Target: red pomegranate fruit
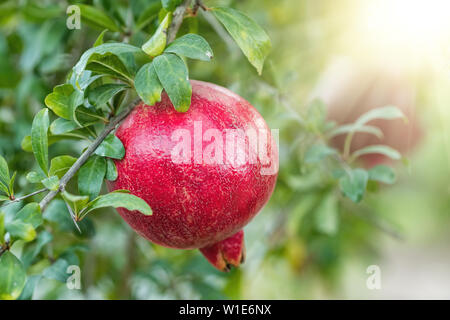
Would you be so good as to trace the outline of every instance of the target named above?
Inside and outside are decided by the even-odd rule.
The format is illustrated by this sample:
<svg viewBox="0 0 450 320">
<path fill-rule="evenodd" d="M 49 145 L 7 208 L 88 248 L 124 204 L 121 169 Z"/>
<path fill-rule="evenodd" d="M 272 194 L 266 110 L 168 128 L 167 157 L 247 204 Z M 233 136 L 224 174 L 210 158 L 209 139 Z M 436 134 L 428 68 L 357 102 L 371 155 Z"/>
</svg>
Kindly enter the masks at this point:
<svg viewBox="0 0 450 320">
<path fill-rule="evenodd" d="M 221 271 L 226 271 L 232 266 L 238 266 L 244 260 L 244 235 L 242 229 L 257 214 L 270 198 L 276 183 L 278 167 L 278 155 L 276 145 L 267 124 L 255 108 L 242 98 L 225 88 L 213 84 L 192 80 L 192 97 L 190 109 L 184 113 L 177 112 L 164 91 L 161 100 L 152 107 L 142 103 L 136 107 L 117 130 L 116 135 L 122 142 L 126 151 L 125 158 L 116 162 L 118 173 L 117 181 L 107 183 L 110 190 L 125 189 L 146 201 L 153 210 L 153 215 L 147 216 L 135 211 L 131 212 L 120 208 L 119 213 L 134 230 L 149 241 L 166 247 L 182 249 L 200 249 L 209 262 Z"/>
</svg>

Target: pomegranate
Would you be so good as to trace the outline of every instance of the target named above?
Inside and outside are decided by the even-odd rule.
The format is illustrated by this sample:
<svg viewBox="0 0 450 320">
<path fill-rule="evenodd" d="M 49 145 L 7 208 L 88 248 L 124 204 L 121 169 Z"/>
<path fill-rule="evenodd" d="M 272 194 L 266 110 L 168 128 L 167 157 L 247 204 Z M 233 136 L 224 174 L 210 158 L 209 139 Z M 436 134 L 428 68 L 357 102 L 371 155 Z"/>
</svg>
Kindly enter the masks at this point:
<svg viewBox="0 0 450 320">
<path fill-rule="evenodd" d="M 334 121 L 339 125 L 353 123 L 363 114 L 373 109 L 390 105 L 395 106 L 402 110 L 408 121 L 403 119 L 391 120 L 374 120 L 368 124 L 380 128 L 384 136 L 380 139 L 368 133 L 356 133 L 352 142 L 351 152 L 370 145 L 382 144 L 387 145 L 399 151 L 403 154 L 411 151 L 418 143 L 422 135 L 422 131 L 415 114 L 416 110 L 414 103 L 414 90 L 408 83 L 406 76 L 394 68 L 373 68 L 364 67 L 346 58 L 336 60 L 324 73 L 313 95 L 323 100 L 328 107 L 328 119 Z M 377 154 L 370 154 L 362 157 L 363 164 L 369 168 L 389 161 L 387 157 Z M 344 147 L 345 134 L 333 138 L 332 144 L 341 151 Z"/>
<path fill-rule="evenodd" d="M 117 181 L 107 183 L 110 190 L 125 189 L 146 201 L 153 210 L 153 216 L 146 216 L 138 212 L 131 212 L 122 208 L 118 209 L 119 214 L 139 234 L 153 243 L 172 248 L 185 249 L 199 249 L 218 270 L 226 271 L 232 266 L 238 266 L 244 260 L 244 235 L 242 229 L 261 209 L 268 201 L 275 187 L 278 165 L 278 155 L 275 143 L 267 125 L 255 108 L 242 98 L 225 88 L 213 84 L 192 80 L 192 97 L 190 109 L 184 113 L 177 112 L 164 91 L 161 101 L 153 106 L 139 104 L 116 131 L 116 135 L 122 142 L 126 151 L 125 158 L 116 162 L 118 173 Z M 256 146 L 249 132 L 259 133 Z"/>
</svg>

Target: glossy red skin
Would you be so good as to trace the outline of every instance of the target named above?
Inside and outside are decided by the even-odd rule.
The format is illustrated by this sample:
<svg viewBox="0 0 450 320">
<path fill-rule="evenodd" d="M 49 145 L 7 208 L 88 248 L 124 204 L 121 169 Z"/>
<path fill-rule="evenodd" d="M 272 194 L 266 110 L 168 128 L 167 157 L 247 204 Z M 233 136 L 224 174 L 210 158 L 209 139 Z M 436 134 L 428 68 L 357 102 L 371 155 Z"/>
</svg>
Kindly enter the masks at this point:
<svg viewBox="0 0 450 320">
<path fill-rule="evenodd" d="M 194 138 L 193 121 L 202 121 L 203 133 L 209 128 L 215 128 L 220 130 L 240 128 L 244 130 L 251 127 L 269 129 L 260 114 L 245 100 L 227 89 L 208 83 L 197 81 L 191 81 L 193 91 L 190 109 L 185 113 L 177 112 L 164 92 L 161 101 L 154 106 L 148 106 L 142 103 L 132 112 L 118 129 L 115 134 L 123 142 L 126 152 L 125 156 L 121 161 L 117 161 L 118 179 L 114 182 L 109 183 L 109 190 L 125 189 L 146 201 L 153 210 L 153 216 L 145 216 L 138 212 L 132 212 L 119 208 L 119 213 L 134 230 L 147 239 L 162 246 L 184 249 L 200 248 L 214 244 L 238 232 L 256 215 L 269 199 L 275 186 L 277 173 L 270 175 L 261 175 L 260 171 L 262 166 L 260 162 L 237 167 L 225 164 L 195 164 L 193 160 L 190 164 L 175 164 L 171 158 L 171 151 L 177 143 L 172 141 L 171 136 L 175 129 L 188 129 Z M 271 138 L 269 151 L 272 155 L 272 161 L 278 161 L 277 150 Z M 203 142 L 204 149 L 211 142 Z"/>
</svg>

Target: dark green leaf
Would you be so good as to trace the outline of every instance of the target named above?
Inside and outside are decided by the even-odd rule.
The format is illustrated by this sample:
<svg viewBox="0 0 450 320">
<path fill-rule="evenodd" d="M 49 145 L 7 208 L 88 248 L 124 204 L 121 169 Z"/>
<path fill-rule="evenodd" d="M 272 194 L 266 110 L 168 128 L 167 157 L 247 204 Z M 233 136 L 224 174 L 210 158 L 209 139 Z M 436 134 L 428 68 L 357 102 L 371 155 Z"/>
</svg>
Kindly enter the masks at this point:
<svg viewBox="0 0 450 320">
<path fill-rule="evenodd" d="M 0 157 L 0 181 L 4 183 L 6 185 L 8 185 L 10 181 L 10 177 L 9 168 L 7 163 L 5 159 L 1 156 Z"/>
<path fill-rule="evenodd" d="M 119 160 L 123 158 L 125 154 L 125 149 L 122 143 L 119 138 L 117 138 L 114 134 L 110 134 L 100 145 L 96 150 L 95 153 L 96 154 L 100 156 L 105 157 L 116 159 L 120 159 Z"/>
<path fill-rule="evenodd" d="M 82 195 L 86 195 L 93 199 L 97 197 L 100 192 L 102 185 L 106 172 L 106 162 L 105 158 L 98 156 L 93 156 L 80 168 L 78 175 L 78 185 L 79 191 Z"/>
<path fill-rule="evenodd" d="M 15 217 L 15 220 L 20 220 L 21 222 L 30 224 L 35 228 L 39 227 L 42 223 L 43 221 L 40 207 L 38 203 L 29 203 L 20 210 Z"/>
<path fill-rule="evenodd" d="M 90 103 L 95 106 L 101 106 L 105 104 L 113 97 L 118 93 L 126 89 L 127 85 L 124 84 L 110 83 L 108 84 L 101 85 L 91 90 L 89 90 L 88 97 L 89 103 Z"/>
<path fill-rule="evenodd" d="M 136 25 L 136 29 L 139 30 L 143 28 L 147 25 L 158 16 L 159 11 L 161 7 L 161 1 L 159 0 L 152 0 L 147 4 L 146 8 L 142 13 L 137 20 Z"/>
<path fill-rule="evenodd" d="M 83 217 L 92 211 L 96 209 L 108 207 L 120 208 L 124 208 L 130 211 L 138 211 L 145 215 L 151 215 L 152 211 L 148 204 L 142 199 L 138 197 L 123 191 L 117 191 L 104 195 L 100 196 L 94 200 L 89 203 L 85 209 L 81 213 Z"/>
<path fill-rule="evenodd" d="M 79 91 L 75 90 L 71 84 L 63 84 L 55 87 L 52 93 L 46 96 L 45 101 L 46 106 L 52 110 L 56 115 L 67 120 L 73 120 L 73 111 L 75 107 L 82 103 L 83 96 Z"/>
<path fill-rule="evenodd" d="M 52 122 L 50 126 L 50 130 L 51 134 L 56 135 L 57 135 L 63 134 L 74 130 L 80 127 L 75 123 L 75 122 L 61 118 L 59 118 Z"/>
<path fill-rule="evenodd" d="M 118 176 L 118 172 L 115 164 L 113 160 L 108 158 L 107 160 L 107 164 L 106 179 L 110 181 L 113 181 L 117 180 Z"/>
<path fill-rule="evenodd" d="M 194 34 L 187 34 L 173 41 L 166 49 L 165 52 L 175 53 L 175 54 L 187 57 L 187 58 L 196 59 L 204 61 L 210 61 L 213 56 L 213 52 L 207 41 L 202 37 L 198 35 Z"/>
<path fill-rule="evenodd" d="M 71 156 L 65 155 L 61 156 L 59 156 L 52 159 L 50 165 L 49 175 L 52 176 L 57 176 L 60 180 L 64 175 L 76 161 L 77 159 Z"/>
<path fill-rule="evenodd" d="M 87 63 L 86 69 L 97 73 L 109 75 L 118 78 L 131 84 L 133 83 L 132 75 L 131 70 L 128 69 L 124 63 L 119 57 L 115 55 L 110 53 L 102 54 L 93 54 L 90 59 L 88 65 Z M 134 65 L 129 68 L 134 69 Z"/>
<path fill-rule="evenodd" d="M 166 53 L 159 56 L 154 59 L 153 64 L 160 81 L 176 110 L 180 112 L 185 112 L 189 109 L 191 102 L 192 88 L 189 80 L 187 67 L 181 58 L 174 54 Z"/>
<path fill-rule="evenodd" d="M 137 92 L 140 97 L 146 104 L 151 106 L 160 101 L 163 88 L 156 73 L 155 69 L 152 63 L 148 63 L 141 68 L 136 75 L 135 80 L 135 87 Z"/>
<path fill-rule="evenodd" d="M 59 281 L 65 283 L 69 275 L 66 271 L 69 266 L 68 262 L 66 260 L 62 259 L 58 259 L 57 261 L 50 266 L 45 269 L 42 274 L 45 278 Z"/>
<path fill-rule="evenodd" d="M 120 29 L 112 18 L 102 11 L 92 6 L 87 5 L 83 4 L 77 4 L 80 8 L 82 21 L 83 21 L 92 26 L 96 27 L 105 28 L 110 30 L 114 32 L 119 32 Z"/>
<path fill-rule="evenodd" d="M 32 264 L 43 248 L 44 246 L 53 240 L 53 236 L 48 232 L 44 230 L 44 231 L 39 232 L 39 233 L 36 240 L 34 244 L 25 250 L 23 254 L 21 259 L 23 264 L 25 268 L 27 268 Z M 54 200 L 57 201 L 61 201 L 59 200 Z"/>
<path fill-rule="evenodd" d="M 91 61 L 91 57 L 93 56 L 98 58 L 98 55 L 104 55 L 108 53 L 121 57 L 121 61 L 124 62 L 122 54 L 134 54 L 138 55 L 140 54 L 144 54 L 140 48 L 128 44 L 122 43 L 106 43 L 93 48 L 88 50 L 83 54 L 78 62 L 74 67 L 73 70 L 76 76 L 79 77 L 85 69 L 87 64 Z"/>
<path fill-rule="evenodd" d="M 26 281 L 26 273 L 20 260 L 15 257 L 11 252 L 7 251 L 0 256 L 0 300 L 12 300 L 17 299 L 20 295 L 25 285 Z"/>
<path fill-rule="evenodd" d="M 175 8 L 182 3 L 183 0 L 161 0 L 162 6 L 166 11 L 174 11 Z"/>
<path fill-rule="evenodd" d="M 32 124 L 32 128 L 31 139 L 33 152 L 38 163 L 41 168 L 45 174 L 48 174 L 48 134 L 49 122 L 48 109 L 42 109 L 35 117 Z"/>
<path fill-rule="evenodd" d="M 216 17 L 224 26 L 239 46 L 252 65 L 256 68 L 259 74 L 261 74 L 265 58 L 268 54 L 271 48 L 271 43 L 269 38 L 265 31 L 253 20 L 242 13 L 236 10 L 226 7 L 216 7 L 211 10 Z"/>
<path fill-rule="evenodd" d="M 22 292 L 18 298 L 18 300 L 31 300 L 33 297 L 33 295 L 35 288 L 42 277 L 41 275 L 34 275 L 28 277 L 26 283 Z"/>
<path fill-rule="evenodd" d="M 68 202 L 75 214 L 78 214 L 82 209 L 86 207 L 86 206 L 89 202 L 89 196 L 85 196 L 75 195 L 65 192 L 62 194 L 65 201 Z"/>
</svg>

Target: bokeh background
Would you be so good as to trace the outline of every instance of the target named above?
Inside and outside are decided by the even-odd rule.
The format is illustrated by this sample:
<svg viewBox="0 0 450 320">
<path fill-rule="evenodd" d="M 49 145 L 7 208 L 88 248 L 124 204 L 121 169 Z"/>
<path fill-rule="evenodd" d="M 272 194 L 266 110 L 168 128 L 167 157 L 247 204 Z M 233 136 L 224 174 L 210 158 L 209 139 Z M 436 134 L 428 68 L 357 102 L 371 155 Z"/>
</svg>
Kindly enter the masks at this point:
<svg viewBox="0 0 450 320">
<path fill-rule="evenodd" d="M 199 19 L 189 18 L 184 22 L 181 32 L 196 31 L 209 41 L 215 53 L 213 63 L 189 62 L 191 78 L 213 82 L 229 88 L 249 100 L 261 113 L 271 128 L 280 129 L 280 172 L 276 189 L 270 202 L 246 229 L 247 261 L 242 267 L 225 274 L 215 271 L 198 252 L 166 249 L 152 244 L 135 234 L 113 209 L 98 212 L 82 224 L 83 234 L 78 234 L 67 215 L 58 213 L 65 210 L 64 205 L 56 200 L 47 214 L 47 230 L 52 232 L 55 239 L 46 251 L 48 255 L 63 253 L 82 268 L 82 290 L 71 290 L 55 280 L 41 279 L 32 298 L 37 299 L 307 299 L 450 298 L 450 61 L 450 2 L 446 0 L 245 0 L 225 1 L 205 0 L 206 6 L 227 5 L 245 12 L 263 26 L 272 39 L 273 46 L 262 77 L 258 76 L 236 46 L 211 17 L 200 12 Z M 18 174 L 17 186 L 23 195 L 33 189 L 24 178 L 33 165 L 33 156 L 21 150 L 21 141 L 29 132 L 34 114 L 42 107 L 45 96 L 64 79 L 81 54 L 92 45 L 101 30 L 83 21 L 81 30 L 68 30 L 66 26 L 66 8 L 77 1 L 25 0 L 2 1 L 0 5 L 0 152 Z M 343 198 L 339 205 L 339 228 L 335 234 L 324 234 L 311 227 L 320 204 L 316 200 L 327 186 L 323 177 L 326 168 L 305 165 L 303 158 L 312 138 L 303 121 L 308 115 L 307 107 L 317 97 L 325 102 L 332 121 L 351 121 L 366 108 L 398 105 L 408 116 L 410 122 L 382 128 L 393 141 L 385 141 L 402 151 L 408 160 L 390 163 L 398 172 L 398 182 L 392 186 L 382 186 L 367 196 L 361 204 L 350 206 Z M 126 24 L 136 19 L 152 0 L 94 0 L 84 2 L 102 9 L 115 19 Z M 370 265 L 380 266 L 381 274 L 381 290 L 369 290 L 366 284 Z M 79 154 L 81 146 L 70 141 L 52 145 L 51 154 Z M 142 30 L 130 36 L 130 43 L 141 44 L 156 27 L 157 23 L 150 23 Z M 51 263 L 44 257 L 28 270 L 29 275 L 40 272 Z M 19 242 L 12 251 L 20 256 L 22 249 Z M 120 35 L 110 33 L 107 38 L 119 41 Z"/>
</svg>

